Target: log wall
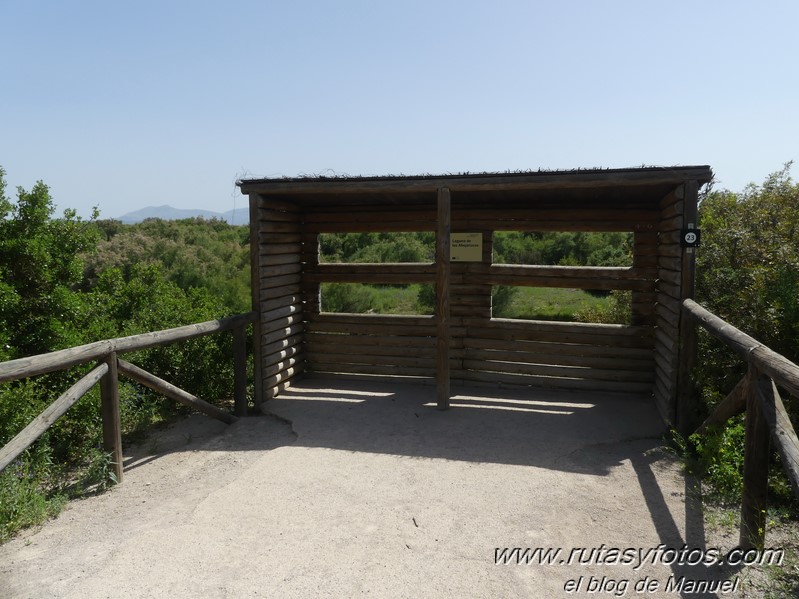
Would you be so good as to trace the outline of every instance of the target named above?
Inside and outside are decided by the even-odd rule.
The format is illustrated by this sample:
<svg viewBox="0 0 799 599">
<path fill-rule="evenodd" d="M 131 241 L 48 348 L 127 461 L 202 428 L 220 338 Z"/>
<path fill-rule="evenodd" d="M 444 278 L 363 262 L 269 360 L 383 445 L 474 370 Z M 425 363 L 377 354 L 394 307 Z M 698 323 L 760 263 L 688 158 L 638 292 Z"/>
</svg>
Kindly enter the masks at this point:
<svg viewBox="0 0 799 599">
<path fill-rule="evenodd" d="M 304 370 L 305 360 L 302 349 L 305 329 L 305 305 L 303 299 L 302 273 L 307 259 L 306 249 L 308 245 L 302 233 L 302 211 L 291 202 L 263 197 L 255 193 L 250 196 L 251 222 L 257 222 L 257 226 L 250 229 L 257 232 L 257 252 L 251 250 L 253 275 L 252 284 L 254 301 L 259 311 L 256 334 L 261 342 L 254 353 L 256 362 L 256 381 L 261 381 L 261 386 L 255 393 L 264 399 L 273 397 L 290 384 L 290 380 Z"/>
</svg>

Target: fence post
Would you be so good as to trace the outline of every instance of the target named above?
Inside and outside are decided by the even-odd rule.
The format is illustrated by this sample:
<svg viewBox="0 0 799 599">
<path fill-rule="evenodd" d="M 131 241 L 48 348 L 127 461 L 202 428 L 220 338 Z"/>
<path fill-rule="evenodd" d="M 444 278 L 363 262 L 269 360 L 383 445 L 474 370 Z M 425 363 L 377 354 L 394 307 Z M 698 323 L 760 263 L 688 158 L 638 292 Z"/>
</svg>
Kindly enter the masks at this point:
<svg viewBox="0 0 799 599">
<path fill-rule="evenodd" d="M 740 535 L 739 545 L 745 549 L 762 548 L 765 540 L 765 532 L 770 442 L 770 432 L 757 395 L 756 388 L 758 377 L 753 375 L 750 379 L 751 383 L 747 391 L 747 406 L 745 420 L 745 443 Z"/>
<path fill-rule="evenodd" d="M 450 299 L 449 295 L 450 277 L 451 200 L 449 188 L 443 187 L 438 190 L 435 257 L 436 263 L 436 307 L 435 311 L 436 325 L 436 381 L 437 409 L 444 410 L 449 409 L 450 399 L 450 368 L 449 363 L 450 329 Z"/>
<path fill-rule="evenodd" d="M 121 427 L 119 401 L 118 386 L 117 357 L 116 353 L 112 352 L 105 359 L 109 371 L 100 380 L 102 421 L 103 425 L 103 438 L 104 450 L 111 453 L 111 459 L 114 466 L 114 471 L 118 484 L 123 481 L 123 462 L 121 436 Z"/>
<path fill-rule="evenodd" d="M 682 434 L 687 435 L 699 425 L 697 410 L 695 385 L 692 378 L 692 370 L 696 364 L 698 343 L 697 326 L 680 305 L 678 355 L 678 369 L 676 387 L 675 421 L 677 430 Z M 695 298 L 696 248 L 682 248 L 680 292 L 681 301 Z M 683 219 L 683 228 L 691 229 L 698 227 L 698 193 L 699 185 L 697 181 L 687 181 L 684 186 L 683 200 L 684 204 Z"/>
<path fill-rule="evenodd" d="M 233 350 L 234 372 L 234 412 L 236 416 L 243 417 L 247 415 L 247 363 L 246 340 L 246 325 L 233 329 Z"/>
</svg>

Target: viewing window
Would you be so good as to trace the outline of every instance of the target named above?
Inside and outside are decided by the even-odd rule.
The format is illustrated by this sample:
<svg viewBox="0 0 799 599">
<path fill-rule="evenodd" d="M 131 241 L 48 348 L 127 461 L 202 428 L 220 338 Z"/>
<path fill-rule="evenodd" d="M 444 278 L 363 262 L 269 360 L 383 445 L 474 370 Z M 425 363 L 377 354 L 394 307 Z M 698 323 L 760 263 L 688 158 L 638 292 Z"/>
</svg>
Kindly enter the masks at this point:
<svg viewBox="0 0 799 599">
<path fill-rule="evenodd" d="M 375 233 L 367 232 L 365 233 L 322 233 L 319 240 L 320 248 L 320 262 L 327 263 L 427 263 L 434 261 L 435 251 L 435 232 L 389 232 Z"/>
<path fill-rule="evenodd" d="M 594 266 L 632 266 L 633 246 L 633 234 L 629 232 L 538 232 L 496 231 L 493 238 L 493 264 L 531 265 Z"/>
<path fill-rule="evenodd" d="M 497 231 L 493 238 L 493 263 L 510 265 L 585 267 L 631 267 L 633 262 L 633 232 L 539 232 Z M 623 291 L 606 291 L 587 289 L 516 285 L 504 285 L 492 287 L 492 318 L 498 318 L 627 324 L 631 321 L 630 311 L 631 293 Z"/>
<path fill-rule="evenodd" d="M 492 291 L 492 318 L 499 318 L 577 322 L 587 322 L 617 324 L 630 324 L 630 291 L 588 291 L 583 289 L 515 286 L 493 286 Z"/>
<path fill-rule="evenodd" d="M 321 299 L 321 312 L 372 314 L 433 315 L 435 306 L 435 291 L 433 285 L 427 284 L 385 285 L 374 285 L 355 283 L 320 283 Z"/>
</svg>

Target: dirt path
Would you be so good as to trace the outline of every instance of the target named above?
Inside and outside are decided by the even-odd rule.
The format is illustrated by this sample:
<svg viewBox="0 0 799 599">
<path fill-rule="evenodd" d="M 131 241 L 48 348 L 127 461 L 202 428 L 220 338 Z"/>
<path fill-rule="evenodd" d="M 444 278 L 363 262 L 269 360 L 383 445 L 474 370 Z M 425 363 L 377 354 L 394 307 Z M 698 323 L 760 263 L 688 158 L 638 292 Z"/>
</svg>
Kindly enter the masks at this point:
<svg viewBox="0 0 799 599">
<path fill-rule="evenodd" d="M 686 485 L 677 466 L 659 449 L 661 426 L 649 402 L 610 395 L 461 390 L 448 413 L 432 408 L 433 387 L 309 380 L 267 405 L 275 417 L 250 417 L 229 427 L 197 415 L 156 436 L 130 456 L 124 484 L 103 495 L 72 503 L 57 519 L 0 547 L 0 597 L 58 598 L 133 597 L 449 597 L 681 596 L 663 589 L 673 575 L 709 580 L 720 575 L 716 569 L 656 565 L 578 564 L 579 552 L 571 564 L 495 565 L 495 548 L 561 548 L 560 561 L 577 548 L 595 548 L 607 558 L 610 548 L 643 550 L 705 543 L 701 516 L 686 497 Z M 659 583 L 660 592 L 634 593 L 634 584 L 646 577 Z M 589 593 L 591 583 L 605 578 L 605 593 Z M 582 586 L 571 595 L 563 589 L 571 579 Z"/>
</svg>

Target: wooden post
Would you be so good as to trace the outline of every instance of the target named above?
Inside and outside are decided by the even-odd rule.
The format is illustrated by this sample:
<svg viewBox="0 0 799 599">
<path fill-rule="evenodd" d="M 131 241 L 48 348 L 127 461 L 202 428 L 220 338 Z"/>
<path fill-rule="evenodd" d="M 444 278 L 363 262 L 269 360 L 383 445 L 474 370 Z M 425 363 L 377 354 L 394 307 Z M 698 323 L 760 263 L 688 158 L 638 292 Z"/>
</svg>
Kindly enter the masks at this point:
<svg viewBox="0 0 799 599">
<path fill-rule="evenodd" d="M 696 428 L 698 421 L 694 403 L 694 386 L 691 372 L 696 362 L 698 342 L 696 324 L 680 311 L 677 386 L 677 394 L 675 410 L 675 426 L 682 434 L 687 435 Z M 693 299 L 695 292 L 696 248 L 684 248 L 682 252 L 681 267 L 681 299 Z M 683 228 L 698 228 L 698 183 L 694 181 L 687 181 L 684 186 L 684 203 Z"/>
<path fill-rule="evenodd" d="M 441 187 L 438 191 L 437 210 L 436 250 L 436 312 L 437 334 L 436 369 L 437 406 L 440 410 L 448 410 L 450 397 L 449 332 L 450 309 L 449 304 L 450 256 L 451 212 L 450 189 Z"/>
<path fill-rule="evenodd" d="M 745 549 L 762 548 L 764 544 L 766 516 L 770 438 L 770 432 L 756 392 L 757 376 L 751 376 L 752 383 L 747 393 L 747 406 L 745 428 L 745 444 L 740 535 L 739 545 Z"/>
<path fill-rule="evenodd" d="M 123 462 L 121 436 L 121 425 L 118 388 L 117 356 L 114 351 L 107 356 L 105 361 L 108 367 L 108 371 L 100 381 L 102 422 L 103 426 L 103 443 L 105 451 L 111 453 L 111 459 L 114 466 L 114 471 L 118 484 L 123 481 Z"/>
<path fill-rule="evenodd" d="M 246 325 L 233 329 L 233 350 L 234 372 L 234 412 L 236 416 L 242 417 L 247 415 L 247 362 L 246 339 Z"/>
<path fill-rule="evenodd" d="M 253 351 L 254 403 L 257 408 L 264 399 L 261 357 L 262 355 L 261 348 L 262 344 L 261 333 L 260 253 L 259 230 L 260 226 L 259 209 L 260 194 L 252 193 L 249 197 L 250 225 L 251 287 L 252 310 L 258 314 L 253 326 Z"/>
</svg>

